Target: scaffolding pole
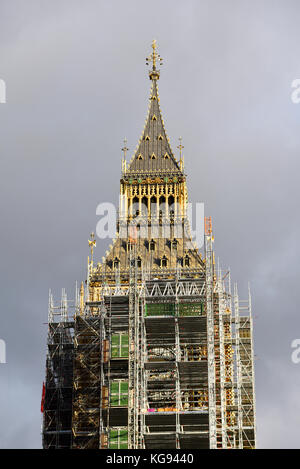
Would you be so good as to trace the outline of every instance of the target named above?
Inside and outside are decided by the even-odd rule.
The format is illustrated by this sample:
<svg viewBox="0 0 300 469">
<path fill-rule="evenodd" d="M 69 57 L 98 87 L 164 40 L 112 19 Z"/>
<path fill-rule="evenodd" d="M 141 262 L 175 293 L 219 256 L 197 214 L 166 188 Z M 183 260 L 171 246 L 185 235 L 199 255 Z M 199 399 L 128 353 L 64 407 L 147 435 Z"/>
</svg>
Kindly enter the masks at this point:
<svg viewBox="0 0 300 469">
<path fill-rule="evenodd" d="M 136 240 L 131 240 L 130 245 L 130 263 L 129 298 L 129 324 L 128 328 L 129 342 L 128 377 L 128 449 L 132 449 L 137 448 L 138 430 L 138 408 L 139 400 L 138 365 L 138 348 L 140 340 L 139 335 L 139 322 L 138 320 L 139 304 L 138 296 L 136 287 L 137 281 L 136 245 Z"/>
<path fill-rule="evenodd" d="M 219 310 L 219 343 L 220 365 L 220 390 L 221 412 L 221 424 L 222 444 L 222 448 L 225 449 L 227 448 L 227 433 L 226 410 L 226 403 L 225 380 L 225 354 L 224 331 L 224 316 L 226 308 L 226 303 L 224 295 L 224 285 L 222 279 L 221 272 L 219 269 L 218 280 L 218 288 Z"/>
<path fill-rule="evenodd" d="M 213 297 L 214 293 L 213 266 L 213 250 L 212 245 L 213 241 L 212 237 L 211 218 L 205 218 L 205 247 L 206 269 L 206 308 L 207 322 L 208 364 L 208 384 L 209 406 L 209 435 L 210 449 L 216 449 L 216 391 L 215 368 L 215 350 L 214 337 L 215 333 Z"/>
<path fill-rule="evenodd" d="M 254 440 L 254 444 L 256 448 L 257 437 L 256 426 L 256 397 L 255 388 L 256 390 L 255 383 L 255 377 L 254 362 L 255 358 L 254 353 L 254 347 L 253 326 L 252 304 L 252 299 L 251 295 L 250 284 L 248 284 L 248 302 L 249 306 L 250 328 L 251 348 L 251 352 L 252 374 L 252 379 L 253 401 L 253 418 Z"/>
</svg>

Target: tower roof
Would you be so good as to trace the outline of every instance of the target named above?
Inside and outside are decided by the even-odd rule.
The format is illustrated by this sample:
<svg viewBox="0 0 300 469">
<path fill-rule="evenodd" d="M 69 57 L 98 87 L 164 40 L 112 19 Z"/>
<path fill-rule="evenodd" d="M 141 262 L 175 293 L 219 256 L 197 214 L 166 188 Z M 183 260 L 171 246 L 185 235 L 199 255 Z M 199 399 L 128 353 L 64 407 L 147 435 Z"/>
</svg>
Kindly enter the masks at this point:
<svg viewBox="0 0 300 469">
<path fill-rule="evenodd" d="M 169 139 L 166 132 L 159 103 L 160 99 L 158 93 L 158 87 L 157 82 L 160 75 L 156 67 L 157 61 L 162 61 L 156 51 L 156 41 L 152 42 L 153 52 L 147 60 L 152 62 L 152 67 L 149 72 L 149 77 L 152 82 L 149 101 L 150 100 L 146 122 L 136 150 L 128 166 L 126 173 L 155 173 L 160 172 L 165 173 L 172 173 L 176 172 L 182 174 L 179 163 L 176 159 L 170 145 Z"/>
</svg>

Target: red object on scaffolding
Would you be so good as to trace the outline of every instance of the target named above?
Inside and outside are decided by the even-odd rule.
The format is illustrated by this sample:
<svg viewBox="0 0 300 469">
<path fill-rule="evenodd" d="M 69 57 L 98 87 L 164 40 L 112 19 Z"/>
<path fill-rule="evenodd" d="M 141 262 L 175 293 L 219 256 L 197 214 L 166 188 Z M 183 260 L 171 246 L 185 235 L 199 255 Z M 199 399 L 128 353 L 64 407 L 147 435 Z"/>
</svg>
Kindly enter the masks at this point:
<svg viewBox="0 0 300 469">
<path fill-rule="evenodd" d="M 41 403 L 41 410 L 42 414 L 44 412 L 44 408 L 45 394 L 45 383 L 43 382 L 42 396 Z"/>
</svg>

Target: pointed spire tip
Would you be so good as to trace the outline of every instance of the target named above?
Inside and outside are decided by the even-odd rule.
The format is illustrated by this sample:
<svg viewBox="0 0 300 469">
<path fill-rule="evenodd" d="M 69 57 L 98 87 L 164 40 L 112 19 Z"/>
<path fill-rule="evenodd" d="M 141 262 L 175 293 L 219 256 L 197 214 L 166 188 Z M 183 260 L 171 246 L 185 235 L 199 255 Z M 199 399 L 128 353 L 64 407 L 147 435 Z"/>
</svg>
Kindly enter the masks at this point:
<svg viewBox="0 0 300 469">
<path fill-rule="evenodd" d="M 152 62 L 152 69 L 149 70 L 149 78 L 152 80 L 158 80 L 160 76 L 160 71 L 156 68 L 157 64 L 162 65 L 162 59 L 158 53 L 157 52 L 157 46 L 156 41 L 157 40 L 153 39 L 152 44 L 152 52 L 146 59 L 146 65 L 148 65 Z"/>
</svg>

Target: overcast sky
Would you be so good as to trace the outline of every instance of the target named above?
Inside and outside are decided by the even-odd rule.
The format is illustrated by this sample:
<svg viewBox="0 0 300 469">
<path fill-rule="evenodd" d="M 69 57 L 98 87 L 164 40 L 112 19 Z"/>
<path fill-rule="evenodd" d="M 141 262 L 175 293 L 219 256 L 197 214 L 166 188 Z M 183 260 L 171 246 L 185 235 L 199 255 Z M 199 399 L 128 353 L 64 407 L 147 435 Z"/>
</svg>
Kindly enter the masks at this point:
<svg viewBox="0 0 300 469">
<path fill-rule="evenodd" d="M 213 218 L 216 253 L 224 267 L 230 266 L 233 280 L 238 280 L 241 298 L 246 297 L 248 279 L 251 283 L 255 324 L 256 382 L 258 446 L 272 448 L 299 447 L 300 404 L 299 400 L 300 366 L 291 362 L 291 341 L 300 337 L 300 326 L 297 295 L 299 276 L 299 192 L 300 106 L 291 102 L 291 82 L 300 76 L 300 2 L 296 0 L 150 0 L 105 1 L 95 0 L 0 0 L 0 79 L 6 80 L 7 104 L 0 104 L 0 197 L 1 295 L 0 337 L 7 343 L 7 364 L 0 364 L 0 448 L 41 448 L 40 400 L 45 369 L 48 289 L 59 299 L 62 286 L 73 296 L 75 281 L 85 279 L 89 235 L 97 223 L 96 206 L 103 201 L 117 202 L 121 167 L 121 148 L 125 135 L 132 155 L 142 130 L 147 109 L 150 84 L 144 62 L 155 37 L 164 62 L 159 83 L 160 103 L 173 150 L 177 152 L 178 136 L 183 138 L 190 201 L 205 203 L 205 213 Z M 101 260 L 108 243 L 98 240 L 95 257 Z"/>
</svg>

